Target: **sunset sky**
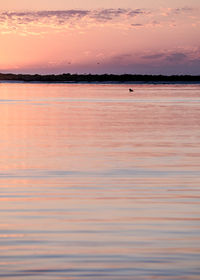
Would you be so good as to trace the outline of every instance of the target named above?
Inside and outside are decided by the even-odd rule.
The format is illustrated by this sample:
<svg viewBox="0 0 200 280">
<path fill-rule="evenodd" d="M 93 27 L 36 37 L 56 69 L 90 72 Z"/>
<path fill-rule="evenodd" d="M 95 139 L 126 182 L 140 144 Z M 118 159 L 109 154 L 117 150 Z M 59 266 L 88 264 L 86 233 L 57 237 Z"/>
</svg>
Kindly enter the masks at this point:
<svg viewBox="0 0 200 280">
<path fill-rule="evenodd" d="M 0 0 L 0 72 L 27 73 L 100 73 L 167 74 L 200 74 L 200 0 L 194 0 L 116 0 L 19 0 Z"/>
</svg>

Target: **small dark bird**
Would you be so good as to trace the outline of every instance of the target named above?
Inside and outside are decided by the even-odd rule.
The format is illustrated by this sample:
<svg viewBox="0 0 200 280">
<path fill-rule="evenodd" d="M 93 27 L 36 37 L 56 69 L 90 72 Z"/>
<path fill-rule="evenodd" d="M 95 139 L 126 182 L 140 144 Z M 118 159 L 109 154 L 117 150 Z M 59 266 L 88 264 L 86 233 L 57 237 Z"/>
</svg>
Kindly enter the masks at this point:
<svg viewBox="0 0 200 280">
<path fill-rule="evenodd" d="M 129 88 L 129 92 L 133 92 L 133 89 Z"/>
</svg>

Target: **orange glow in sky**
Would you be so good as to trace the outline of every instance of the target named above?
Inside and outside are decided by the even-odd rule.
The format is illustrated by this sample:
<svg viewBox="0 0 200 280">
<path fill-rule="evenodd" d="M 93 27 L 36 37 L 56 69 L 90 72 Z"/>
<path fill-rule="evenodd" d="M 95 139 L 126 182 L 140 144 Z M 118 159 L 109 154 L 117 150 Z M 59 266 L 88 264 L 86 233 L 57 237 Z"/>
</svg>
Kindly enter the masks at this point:
<svg viewBox="0 0 200 280">
<path fill-rule="evenodd" d="M 0 19 L 0 72 L 29 73 L 61 73 L 65 72 L 90 73 L 127 73 L 166 74 L 199 74 L 200 60 L 200 21 L 199 17 L 200 11 L 200 1 L 192 0 L 189 3 L 183 0 L 169 1 L 155 1 L 146 0 L 138 1 L 116 1 L 101 1 L 101 5 L 96 1 L 83 1 L 71 1 L 67 4 L 63 0 L 55 1 L 20 1 L 20 7 L 17 1 L 9 1 L 1 4 Z"/>
</svg>

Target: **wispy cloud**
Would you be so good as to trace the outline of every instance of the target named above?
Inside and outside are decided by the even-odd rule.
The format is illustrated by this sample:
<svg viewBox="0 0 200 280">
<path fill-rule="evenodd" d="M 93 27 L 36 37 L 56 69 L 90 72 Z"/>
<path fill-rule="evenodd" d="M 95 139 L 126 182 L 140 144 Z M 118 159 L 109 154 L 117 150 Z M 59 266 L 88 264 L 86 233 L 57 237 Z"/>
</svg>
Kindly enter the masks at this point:
<svg viewBox="0 0 200 280">
<path fill-rule="evenodd" d="M 149 53 L 138 53 L 133 52 L 127 53 L 122 53 L 111 57 L 111 60 L 113 63 L 126 64 L 138 63 L 143 64 L 152 64 L 157 65 L 166 64 L 177 65 L 175 64 L 190 63 L 196 61 L 200 59 L 200 50 L 197 46 L 197 48 L 179 49 L 166 50 L 164 49 L 159 52 L 153 52 L 149 51 Z"/>
<path fill-rule="evenodd" d="M 5 11 L 0 13 L 0 32 L 15 32 L 23 29 L 23 31 L 28 32 L 32 28 L 48 28 L 56 30 L 61 30 L 78 27 L 82 29 L 99 24 L 111 24 L 120 23 L 127 24 L 127 22 L 136 17 L 145 15 L 147 12 L 146 10 L 138 9 L 117 9 L 108 9 L 86 10 L 69 10 L 47 11 L 35 11 L 17 12 Z"/>
<path fill-rule="evenodd" d="M 106 9 L 86 10 L 88 9 L 72 10 L 42 11 L 26 11 L 22 12 L 12 11 L 6 11 L 0 12 L 0 33 L 9 33 L 21 31 L 22 33 L 33 34 L 41 33 L 41 29 L 44 28 L 43 32 L 49 32 L 50 30 L 63 31 L 66 29 L 72 29 L 74 28 L 85 29 L 95 25 L 111 25 L 117 28 L 128 28 L 161 27 L 162 25 L 175 26 L 179 21 L 180 17 L 185 20 L 188 16 L 192 24 L 196 24 L 198 11 L 191 7 L 182 7 L 174 9 L 159 9 L 155 10 L 139 9 Z M 40 32 L 36 30 L 40 28 Z"/>
<path fill-rule="evenodd" d="M 135 23 L 131 24 L 131 26 L 136 27 L 143 27 L 144 25 L 145 24 L 138 23 Z"/>
<path fill-rule="evenodd" d="M 73 18 L 77 19 L 81 19 L 89 14 L 89 11 L 85 10 L 67 10 L 63 11 L 37 11 L 17 12 L 12 12 L 6 11 L 8 12 L 2 12 L 0 15 L 0 22 L 4 22 L 6 21 L 14 24 L 28 24 L 34 22 L 51 22 L 52 20 L 56 23 L 61 24 Z"/>
<path fill-rule="evenodd" d="M 139 15 L 143 15 L 147 13 L 147 11 L 146 10 L 138 9 L 133 10 L 131 9 L 122 9 L 118 8 L 120 9 L 107 9 L 97 10 L 91 11 L 89 16 L 92 18 L 93 18 L 98 21 L 106 21 L 104 22 L 111 21 L 116 19 L 120 19 L 122 17 L 132 18 L 137 16 Z"/>
<path fill-rule="evenodd" d="M 153 61 L 154 63 L 158 63 L 163 62 L 171 64 L 181 64 L 183 63 L 192 61 L 199 58 L 200 57 L 200 53 L 198 47 L 197 49 L 193 50 L 195 49 L 177 50 L 167 50 L 169 51 L 164 50 L 160 53 L 153 53 L 146 55 L 142 55 L 140 56 L 142 60 L 147 61 Z"/>
<path fill-rule="evenodd" d="M 167 56 L 166 56 L 165 60 L 170 62 L 177 63 L 182 62 L 188 59 L 188 55 L 184 53 L 178 52 L 174 52 L 176 53 L 172 53 Z"/>
<path fill-rule="evenodd" d="M 141 58 L 149 60 L 159 59 L 164 57 L 164 54 L 162 53 L 157 53 L 155 54 L 145 55 L 141 57 Z"/>
<path fill-rule="evenodd" d="M 172 14 L 176 14 L 176 15 L 180 14 L 178 15 L 182 14 L 184 15 L 189 13 L 190 14 L 196 10 L 196 8 L 192 7 L 181 7 L 179 8 L 171 9 L 170 12 Z"/>
<path fill-rule="evenodd" d="M 84 18 L 90 19 L 94 19 L 96 21 L 104 21 L 106 22 L 115 20 L 125 16 L 131 18 L 136 16 L 145 14 L 146 12 L 145 10 L 135 9 L 136 10 L 128 9 L 122 9 L 109 9 L 87 10 L 69 10 L 47 11 L 38 11 L 16 12 L 10 12 L 8 11 L 0 13 L 0 23 L 8 22 L 14 24 L 26 24 L 38 22 L 44 22 L 48 23 L 53 22 L 57 24 L 64 24 L 70 20 L 74 20 L 78 21 Z"/>
</svg>

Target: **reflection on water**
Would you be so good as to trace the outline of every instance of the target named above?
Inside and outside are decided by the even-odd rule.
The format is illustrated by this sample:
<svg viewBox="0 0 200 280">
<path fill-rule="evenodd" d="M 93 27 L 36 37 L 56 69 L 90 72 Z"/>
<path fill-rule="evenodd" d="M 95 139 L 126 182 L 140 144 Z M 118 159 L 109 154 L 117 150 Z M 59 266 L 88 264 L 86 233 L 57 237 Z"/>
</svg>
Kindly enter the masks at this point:
<svg viewBox="0 0 200 280">
<path fill-rule="evenodd" d="M 53 84 L 28 84 L 2 83 L 0 87 L 0 108 L 1 112 L 0 123 L 0 209 L 1 213 L 0 224 L 0 279 L 55 279 L 133 280 L 165 279 L 193 280 L 200 278 L 200 217 L 199 213 L 200 181 L 200 85 L 168 85 L 150 86 L 136 85 L 134 94 L 128 92 L 129 85 L 75 85 Z"/>
</svg>

